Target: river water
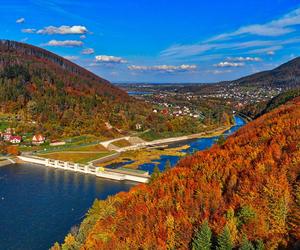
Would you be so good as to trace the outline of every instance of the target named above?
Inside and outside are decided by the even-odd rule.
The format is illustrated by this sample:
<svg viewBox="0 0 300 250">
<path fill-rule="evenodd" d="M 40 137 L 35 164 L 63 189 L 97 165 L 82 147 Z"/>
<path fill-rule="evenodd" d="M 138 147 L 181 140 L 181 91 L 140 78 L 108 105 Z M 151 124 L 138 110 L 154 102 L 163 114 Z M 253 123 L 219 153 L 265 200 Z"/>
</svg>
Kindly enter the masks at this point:
<svg viewBox="0 0 300 250">
<path fill-rule="evenodd" d="M 186 150 L 182 150 L 185 152 L 192 153 L 196 151 L 203 150 L 210 148 L 217 140 L 219 136 L 215 136 L 215 137 L 204 138 L 194 139 L 188 141 L 184 141 L 172 144 L 171 147 L 177 147 L 185 145 L 189 145 L 190 147 Z M 172 167 L 173 166 L 177 164 L 177 162 L 181 159 L 177 156 L 173 156 L 161 155 L 159 160 L 155 160 L 152 162 L 143 164 L 139 166 L 139 169 L 147 171 L 149 171 L 149 173 L 152 173 L 155 166 L 156 165 L 158 166 L 161 171 L 163 171 L 165 167 L 167 161 L 169 161 Z M 235 120 L 235 125 L 225 132 L 224 135 L 225 137 L 230 135 L 236 131 L 241 127 L 245 125 L 245 121 L 236 115 L 234 118 Z"/>
<path fill-rule="evenodd" d="M 101 179 L 93 176 L 77 173 L 47 168 L 39 166 L 24 164 L 0 167 L 0 250 L 24 250 L 47 249 L 56 241 L 62 242 L 65 236 L 69 231 L 72 226 L 80 223 L 88 209 L 92 204 L 95 198 L 104 199 L 109 195 L 113 195 L 121 191 L 127 191 L 135 184 L 128 182 L 120 182 Z M 217 137 L 196 139 L 179 143 L 179 145 L 190 144 L 189 153 L 198 150 L 203 150 L 210 147 L 216 141 Z M 156 163 L 162 171 L 168 159 L 173 167 L 179 161 L 178 157 L 166 156 L 162 155 Z M 235 117 L 236 125 L 224 133 L 228 136 L 246 123 L 240 117 Z M 141 165 L 140 168 L 152 172 L 155 165 L 153 162 Z"/>
</svg>

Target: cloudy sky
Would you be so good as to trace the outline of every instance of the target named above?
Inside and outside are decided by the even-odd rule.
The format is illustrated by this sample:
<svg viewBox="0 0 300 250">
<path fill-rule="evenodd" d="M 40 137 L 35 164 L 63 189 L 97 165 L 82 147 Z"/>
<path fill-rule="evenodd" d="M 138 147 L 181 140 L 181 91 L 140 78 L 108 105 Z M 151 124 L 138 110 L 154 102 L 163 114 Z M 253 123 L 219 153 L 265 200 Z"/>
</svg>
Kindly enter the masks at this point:
<svg viewBox="0 0 300 250">
<path fill-rule="evenodd" d="M 300 51 L 300 5 L 298 0 L 253 0 L 249 1 L 233 0 L 213 0 L 209 1 L 189 0 L 113 0 L 102 1 L 94 0 L 85 1 L 73 0 L 17 0 L 8 1 L 0 0 L 0 21 L 1 39 L 9 39 L 24 42 L 45 48 L 89 69 L 99 75 L 113 82 L 210 82 L 233 79 L 256 72 L 273 68 L 299 55 Z"/>
</svg>

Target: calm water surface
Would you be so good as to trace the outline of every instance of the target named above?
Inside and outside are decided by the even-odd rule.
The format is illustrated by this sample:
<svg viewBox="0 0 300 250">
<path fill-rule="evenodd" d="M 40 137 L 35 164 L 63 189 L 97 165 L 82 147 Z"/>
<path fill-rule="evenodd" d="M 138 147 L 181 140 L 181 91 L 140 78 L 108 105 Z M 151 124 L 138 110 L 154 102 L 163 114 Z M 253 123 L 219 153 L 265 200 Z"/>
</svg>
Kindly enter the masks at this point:
<svg viewBox="0 0 300 250">
<path fill-rule="evenodd" d="M 65 236 L 73 225 L 78 224 L 82 221 L 84 215 L 92 204 L 95 198 L 104 199 L 109 195 L 115 194 L 121 191 L 128 191 L 135 183 L 118 182 L 97 178 L 93 176 L 60 170 L 51 169 L 40 166 L 23 164 L 21 165 L 12 165 L 5 167 L 0 167 L 0 250 L 24 250 L 47 249 L 56 241 L 62 242 Z"/>
<path fill-rule="evenodd" d="M 95 198 L 104 199 L 109 195 L 115 194 L 121 191 L 128 191 L 135 183 L 126 182 L 120 182 L 105 180 L 93 176 L 60 170 L 51 169 L 40 166 L 23 164 L 21 165 L 14 165 L 0 168 L 0 250 L 24 250 L 47 249 L 56 241 L 62 242 L 64 237 L 73 225 L 79 224 L 82 220 L 84 215 L 92 204 Z M 191 146 L 187 151 L 192 152 L 196 150 L 203 150 L 209 148 L 214 144 L 218 137 L 195 139 L 179 143 L 175 146 L 185 145 L 187 144 Z M 178 161 L 180 157 L 162 155 L 159 160 L 141 165 L 140 169 L 147 170 L 151 173 L 156 163 L 162 171 L 167 161 L 170 161 L 173 167 Z M 235 117 L 236 125 L 224 133 L 230 135 L 246 123 L 241 118 Z"/>
</svg>

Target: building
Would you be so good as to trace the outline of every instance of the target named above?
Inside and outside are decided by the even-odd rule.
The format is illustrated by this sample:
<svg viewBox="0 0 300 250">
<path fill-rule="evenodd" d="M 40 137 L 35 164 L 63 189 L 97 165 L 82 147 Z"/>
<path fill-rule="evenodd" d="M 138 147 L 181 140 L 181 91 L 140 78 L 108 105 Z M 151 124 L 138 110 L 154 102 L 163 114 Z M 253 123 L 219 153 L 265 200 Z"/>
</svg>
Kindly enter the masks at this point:
<svg viewBox="0 0 300 250">
<path fill-rule="evenodd" d="M 45 141 L 45 137 L 42 136 L 44 135 L 38 134 L 36 135 L 34 135 L 32 139 L 32 144 L 37 145 L 43 144 Z"/>
<path fill-rule="evenodd" d="M 135 125 L 136 129 L 137 130 L 141 130 L 142 129 L 142 125 L 139 123 L 138 123 Z"/>
<path fill-rule="evenodd" d="M 13 136 L 11 135 L 9 140 L 11 144 L 12 143 L 15 144 L 19 144 L 21 142 L 22 138 L 21 136 Z"/>
<path fill-rule="evenodd" d="M 11 135 L 12 137 L 11 133 L 3 133 L 2 136 L 4 141 L 8 141 L 6 142 L 10 141 Z"/>
</svg>

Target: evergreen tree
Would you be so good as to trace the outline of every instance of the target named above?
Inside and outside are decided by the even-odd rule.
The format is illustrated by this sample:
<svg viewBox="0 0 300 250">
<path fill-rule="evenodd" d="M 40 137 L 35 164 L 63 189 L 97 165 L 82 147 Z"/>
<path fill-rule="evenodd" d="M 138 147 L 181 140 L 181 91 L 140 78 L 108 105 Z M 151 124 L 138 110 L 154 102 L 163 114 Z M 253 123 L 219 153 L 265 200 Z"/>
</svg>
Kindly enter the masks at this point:
<svg viewBox="0 0 300 250">
<path fill-rule="evenodd" d="M 230 231 L 227 225 L 226 225 L 223 230 L 223 232 L 219 235 L 217 240 L 218 244 L 217 250 L 232 250 L 233 247 L 231 239 Z"/>
<path fill-rule="evenodd" d="M 217 144 L 221 146 L 225 143 L 226 139 L 226 137 L 222 134 L 221 134 L 218 139 L 217 142 Z"/>
<path fill-rule="evenodd" d="M 166 161 L 164 172 L 165 171 L 167 171 L 171 169 L 171 164 L 169 160 Z"/>
<path fill-rule="evenodd" d="M 192 242 L 192 250 L 210 250 L 212 245 L 211 242 L 212 233 L 207 220 L 205 220 L 198 231 L 196 233 Z"/>
<path fill-rule="evenodd" d="M 256 245 L 255 249 L 258 250 L 264 250 L 265 249 L 263 241 L 259 239 L 260 240 L 257 240 L 255 245 Z"/>
<path fill-rule="evenodd" d="M 161 173 L 160 172 L 160 168 L 159 170 L 158 165 L 155 165 L 154 170 L 153 168 L 153 172 L 151 176 L 151 181 L 153 181 L 159 177 Z"/>
<path fill-rule="evenodd" d="M 247 235 L 244 235 L 242 241 L 242 243 L 239 249 L 240 250 L 255 250 L 251 242 L 249 242 L 249 241 L 246 236 Z"/>
</svg>

